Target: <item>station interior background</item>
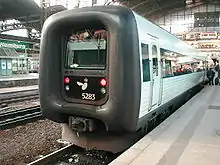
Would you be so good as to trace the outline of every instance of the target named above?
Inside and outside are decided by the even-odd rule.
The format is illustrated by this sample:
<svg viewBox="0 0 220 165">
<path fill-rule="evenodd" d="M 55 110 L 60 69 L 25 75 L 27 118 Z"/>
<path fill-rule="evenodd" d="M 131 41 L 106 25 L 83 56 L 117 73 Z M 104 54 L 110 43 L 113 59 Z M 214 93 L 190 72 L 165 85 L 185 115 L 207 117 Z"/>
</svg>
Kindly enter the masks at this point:
<svg viewBox="0 0 220 165">
<path fill-rule="evenodd" d="M 134 1 L 127 1 L 119 0 L 121 1 L 91 0 L 32 0 L 43 12 L 43 16 L 41 15 L 41 20 L 38 20 L 39 28 L 29 27 L 25 26 L 21 21 L 14 19 L 1 19 L 0 24 L 0 77 L 19 75 L 26 75 L 32 73 L 38 73 L 39 68 L 40 28 L 42 28 L 43 22 L 51 13 L 51 9 L 49 13 L 47 8 L 53 9 L 54 6 L 59 9 L 58 11 L 88 6 L 99 5 L 125 5 L 131 8 L 154 23 L 175 35 L 189 44 L 203 52 L 205 56 L 213 60 L 214 63 L 218 62 L 220 55 L 220 3 L 203 3 L 199 0 L 185 0 L 186 7 L 170 12 L 159 11 L 163 14 L 150 15 L 150 12 L 142 7 L 147 1 L 143 1 L 135 4 Z M 158 6 L 158 3 L 154 4 Z M 192 5 L 193 2 L 196 5 Z"/>
</svg>

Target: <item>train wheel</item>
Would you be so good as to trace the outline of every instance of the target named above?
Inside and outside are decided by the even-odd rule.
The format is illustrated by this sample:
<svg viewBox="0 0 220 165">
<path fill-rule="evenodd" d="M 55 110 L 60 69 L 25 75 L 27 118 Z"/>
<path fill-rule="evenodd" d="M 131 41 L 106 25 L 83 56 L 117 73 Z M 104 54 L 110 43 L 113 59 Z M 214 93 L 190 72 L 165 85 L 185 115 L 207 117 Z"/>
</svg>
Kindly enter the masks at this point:
<svg viewBox="0 0 220 165">
<path fill-rule="evenodd" d="M 148 124 L 147 123 L 142 127 L 141 132 L 142 135 L 146 135 L 148 132 Z"/>
</svg>

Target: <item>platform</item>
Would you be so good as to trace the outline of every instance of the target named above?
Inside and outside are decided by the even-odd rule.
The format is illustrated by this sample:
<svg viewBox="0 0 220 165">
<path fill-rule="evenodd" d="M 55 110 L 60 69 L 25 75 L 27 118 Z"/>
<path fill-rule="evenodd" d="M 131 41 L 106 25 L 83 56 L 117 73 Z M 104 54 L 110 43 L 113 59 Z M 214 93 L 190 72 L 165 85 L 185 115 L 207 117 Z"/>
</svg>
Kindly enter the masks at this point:
<svg viewBox="0 0 220 165">
<path fill-rule="evenodd" d="M 19 87 L 5 88 L 0 88 L 0 94 L 10 93 L 24 91 L 37 90 L 38 89 L 38 85 L 34 85 L 32 86 L 27 86 Z"/>
<path fill-rule="evenodd" d="M 110 165 L 176 165 L 220 165 L 220 86 L 206 86 L 200 93 L 195 96 L 180 108 L 167 119 L 152 131 L 131 147 L 111 163 Z"/>
<path fill-rule="evenodd" d="M 20 75 L 6 76 L 0 76 L 0 88 L 5 88 L 21 86 L 28 86 L 37 85 L 38 83 L 38 79 L 39 75 L 34 73 L 35 74 L 31 73 L 33 74 L 24 75 Z"/>
</svg>

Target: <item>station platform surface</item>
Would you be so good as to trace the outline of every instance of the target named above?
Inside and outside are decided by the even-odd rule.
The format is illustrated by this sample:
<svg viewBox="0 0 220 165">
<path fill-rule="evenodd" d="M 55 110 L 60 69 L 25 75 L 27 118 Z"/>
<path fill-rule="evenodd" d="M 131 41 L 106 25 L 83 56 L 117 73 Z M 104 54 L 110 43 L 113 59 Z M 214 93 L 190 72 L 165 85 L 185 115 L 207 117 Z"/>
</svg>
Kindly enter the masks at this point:
<svg viewBox="0 0 220 165">
<path fill-rule="evenodd" d="M 31 86 L 27 86 L 19 87 L 5 88 L 0 88 L 0 94 L 7 93 L 17 92 L 24 91 L 35 90 L 36 89 L 37 90 L 38 89 L 38 85 L 35 85 Z"/>
<path fill-rule="evenodd" d="M 38 83 L 38 81 L 39 75 L 35 73 L 31 73 L 31 74 L 24 75 L 20 75 L 6 76 L 0 76 L 0 89 L 2 88 L 17 87 L 24 86 L 28 86 L 37 85 Z"/>
<path fill-rule="evenodd" d="M 0 76 L 0 81 L 9 81 L 18 80 L 33 79 L 38 79 L 39 75 L 34 73 L 35 74 L 31 73 L 33 74 L 27 74 L 19 75 L 5 76 Z"/>
<path fill-rule="evenodd" d="M 181 107 L 162 123 L 152 131 L 131 147 L 116 159 L 109 165 L 176 165 L 220 165 L 220 86 L 206 86 L 201 92 L 196 95 L 185 104 Z"/>
</svg>

